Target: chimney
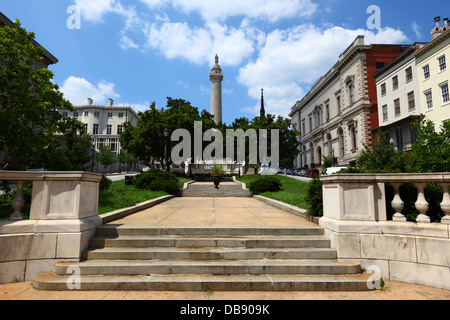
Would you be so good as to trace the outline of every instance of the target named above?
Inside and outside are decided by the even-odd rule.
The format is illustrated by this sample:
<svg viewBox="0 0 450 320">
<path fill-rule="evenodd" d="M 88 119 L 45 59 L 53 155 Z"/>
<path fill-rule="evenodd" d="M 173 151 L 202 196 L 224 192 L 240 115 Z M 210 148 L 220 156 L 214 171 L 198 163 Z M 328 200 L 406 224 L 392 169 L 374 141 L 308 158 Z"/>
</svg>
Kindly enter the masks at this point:
<svg viewBox="0 0 450 320">
<path fill-rule="evenodd" d="M 440 27 L 440 17 L 436 17 L 434 21 L 436 22 L 436 31 L 439 31 Z"/>
<path fill-rule="evenodd" d="M 89 99 L 88 97 L 87 102 L 90 107 L 93 103 L 93 100 L 90 98 Z"/>
<path fill-rule="evenodd" d="M 109 107 L 112 107 L 114 102 L 114 100 L 112 99 L 108 99 L 109 103 Z"/>
<path fill-rule="evenodd" d="M 443 19 L 445 23 L 444 31 L 448 29 L 448 22 L 449 18 L 445 18 Z"/>
<path fill-rule="evenodd" d="M 436 24 L 436 27 L 432 29 L 431 34 L 432 40 L 433 40 L 442 34 L 445 30 L 445 28 L 441 28 L 440 23 L 441 19 L 440 17 L 436 17 L 434 20 Z"/>
</svg>

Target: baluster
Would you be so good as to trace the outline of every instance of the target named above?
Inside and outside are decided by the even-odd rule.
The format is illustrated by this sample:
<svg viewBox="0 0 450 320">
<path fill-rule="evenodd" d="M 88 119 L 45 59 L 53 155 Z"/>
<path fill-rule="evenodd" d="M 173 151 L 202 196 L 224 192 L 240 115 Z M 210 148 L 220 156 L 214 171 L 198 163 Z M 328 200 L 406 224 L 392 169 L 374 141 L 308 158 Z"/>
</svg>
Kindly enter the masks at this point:
<svg viewBox="0 0 450 320">
<path fill-rule="evenodd" d="M 439 185 L 443 188 L 443 199 L 441 204 L 441 208 L 442 210 L 445 214 L 446 215 L 442 218 L 441 223 L 448 224 L 450 224 L 450 198 L 449 189 L 450 183 L 444 183 Z"/>
<path fill-rule="evenodd" d="M 15 183 L 17 187 L 15 198 L 11 201 L 11 205 L 14 210 L 14 213 L 10 215 L 10 220 L 15 221 L 19 221 L 24 219 L 24 215 L 21 211 L 25 204 L 25 200 L 23 198 L 23 186 L 24 186 L 26 182 L 24 181 L 16 181 Z"/>
<path fill-rule="evenodd" d="M 429 205 L 425 198 L 424 191 L 424 189 L 427 184 L 425 183 L 417 183 L 416 186 L 418 190 L 418 195 L 417 200 L 415 204 L 416 209 L 419 211 L 419 215 L 417 217 L 416 222 L 421 223 L 430 223 L 430 219 L 426 214 L 429 208 Z"/>
<path fill-rule="evenodd" d="M 407 220 L 405 216 L 401 213 L 404 208 L 404 203 L 401 198 L 400 195 L 400 189 L 401 183 L 391 183 L 392 188 L 393 186 L 394 192 L 394 197 L 392 202 L 391 203 L 392 208 L 394 209 L 396 213 L 393 216 L 392 220 L 395 221 L 399 221 L 403 222 Z"/>
</svg>

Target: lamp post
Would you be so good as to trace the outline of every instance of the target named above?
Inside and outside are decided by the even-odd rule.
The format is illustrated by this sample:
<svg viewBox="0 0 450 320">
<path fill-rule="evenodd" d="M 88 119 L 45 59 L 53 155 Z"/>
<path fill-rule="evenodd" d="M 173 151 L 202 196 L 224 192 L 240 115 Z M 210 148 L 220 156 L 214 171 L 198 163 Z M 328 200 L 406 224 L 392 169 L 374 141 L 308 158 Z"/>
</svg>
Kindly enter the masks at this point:
<svg viewBox="0 0 450 320">
<path fill-rule="evenodd" d="M 95 158 L 94 160 L 95 156 L 95 142 L 93 142 L 91 143 L 92 149 L 92 158 L 91 171 L 94 172 L 94 162 Z"/>
<path fill-rule="evenodd" d="M 169 129 L 165 128 L 163 134 L 164 132 L 164 171 L 168 171 L 167 160 L 167 143 L 169 135 L 170 134 Z"/>
</svg>

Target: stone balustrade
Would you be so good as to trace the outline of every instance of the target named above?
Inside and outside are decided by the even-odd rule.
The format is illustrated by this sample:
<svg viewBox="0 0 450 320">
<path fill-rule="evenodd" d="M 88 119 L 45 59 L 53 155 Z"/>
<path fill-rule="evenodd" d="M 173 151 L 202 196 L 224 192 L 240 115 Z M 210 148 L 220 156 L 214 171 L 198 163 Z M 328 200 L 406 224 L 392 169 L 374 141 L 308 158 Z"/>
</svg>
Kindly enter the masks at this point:
<svg viewBox="0 0 450 320">
<path fill-rule="evenodd" d="M 373 270 L 373 266 L 378 266 L 385 280 L 405 282 L 442 288 L 450 290 L 450 198 L 449 193 L 450 173 L 427 173 L 423 174 L 339 174 L 320 177 L 323 184 L 323 215 L 318 222 L 325 230 L 325 234 L 331 241 L 333 247 L 337 249 L 339 260 L 359 261 L 363 267 Z M 440 206 L 445 215 L 440 222 L 430 222 L 429 205 L 425 198 L 424 189 L 428 183 L 435 183 L 443 189 L 443 196 Z M 418 194 L 415 206 L 419 214 L 415 222 L 406 221 L 406 217 L 402 212 L 404 205 L 399 189 L 405 183 L 412 183 L 417 189 Z M 386 200 L 386 184 L 390 184 L 394 191 L 394 198 L 389 204 Z M 387 218 L 388 205 L 396 211 L 391 220 Z"/>
<path fill-rule="evenodd" d="M 103 223 L 98 214 L 99 183 L 102 177 L 101 175 L 83 172 L 28 172 L 0 171 L 0 180 L 8 181 L 17 186 L 16 194 L 11 204 L 13 209 L 9 220 L 0 221 L 0 283 L 10 282 L 14 278 L 29 281 L 34 273 L 51 272 L 55 263 L 62 261 L 80 261 L 81 252 L 87 248 L 89 240 L 95 232 L 95 228 Z M 29 219 L 25 220 L 22 212 L 25 202 L 23 198 L 23 186 L 29 181 L 33 182 L 31 206 Z"/>
<path fill-rule="evenodd" d="M 349 217 L 351 219 L 356 219 L 380 221 L 386 221 L 385 194 L 385 183 L 389 183 L 394 188 L 394 198 L 391 205 L 395 212 L 392 221 L 406 221 L 406 217 L 401 213 L 404 208 L 404 203 L 400 196 L 400 187 L 405 183 L 411 183 L 418 189 L 418 195 L 415 206 L 419 213 L 416 222 L 421 223 L 430 223 L 430 219 L 427 215 L 429 205 L 425 198 L 424 190 L 428 183 L 434 183 L 440 186 L 443 190 L 443 199 L 441 203 L 441 208 L 445 215 L 442 219 L 442 223 L 450 224 L 450 197 L 449 193 L 450 181 L 450 173 L 426 173 L 422 174 L 344 174 L 327 176 L 320 178 L 324 185 L 324 197 L 330 195 L 336 196 L 334 189 L 339 189 L 339 196 L 339 205 L 334 201 L 324 201 L 324 211 L 327 211 L 327 215 L 337 215 L 345 220 Z M 360 201 L 366 201 L 368 212 L 363 214 L 359 208 L 363 205 Z"/>
</svg>

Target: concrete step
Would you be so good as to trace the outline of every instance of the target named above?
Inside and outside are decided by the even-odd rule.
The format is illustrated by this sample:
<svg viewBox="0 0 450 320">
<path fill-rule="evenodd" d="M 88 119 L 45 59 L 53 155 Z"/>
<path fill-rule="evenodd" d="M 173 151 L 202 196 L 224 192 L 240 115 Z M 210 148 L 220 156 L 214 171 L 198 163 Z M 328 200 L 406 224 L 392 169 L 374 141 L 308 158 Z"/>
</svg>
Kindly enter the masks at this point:
<svg viewBox="0 0 450 320">
<path fill-rule="evenodd" d="M 186 197 L 251 197 L 252 193 L 248 190 L 242 189 L 242 185 L 237 183 L 231 182 L 226 182 L 220 184 L 218 189 L 216 189 L 213 182 L 196 182 L 189 185 L 187 189 L 181 189 L 181 196 Z"/>
<path fill-rule="evenodd" d="M 330 240 L 323 236 L 305 236 L 301 237 L 295 236 L 271 237 L 260 237 L 256 236 L 252 237 L 180 237 L 166 236 L 144 237 L 123 237 L 113 238 L 97 236 L 91 239 L 90 244 L 91 248 L 120 247 L 133 247 L 137 248 L 160 247 L 195 248 L 207 247 L 208 248 L 217 248 L 221 247 L 226 248 L 307 248 L 330 248 Z"/>
<path fill-rule="evenodd" d="M 198 292 L 231 291 L 367 291 L 370 274 L 346 275 L 301 275 L 297 274 L 275 275 L 258 275 L 244 274 L 242 275 L 155 275 L 147 276 L 143 275 L 129 276 L 118 275 L 108 276 L 91 276 L 85 275 L 81 276 L 78 290 L 89 291 L 194 291 Z M 42 290 L 55 291 L 62 291 L 73 290 L 68 285 L 73 285 L 75 278 L 66 276 L 56 276 L 52 274 L 36 274 L 33 280 L 33 286 Z M 381 280 L 371 278 L 370 281 Z"/>
<path fill-rule="evenodd" d="M 154 248 L 114 248 L 94 249 L 83 252 L 83 259 L 88 260 L 179 260 L 183 259 L 188 260 L 247 260 L 270 259 L 337 259 L 337 254 L 336 250 L 327 248 L 304 248 L 300 249 L 292 248 L 274 250 L 259 248 L 255 249 L 213 248 L 164 248 L 156 247 Z"/>
<path fill-rule="evenodd" d="M 278 236 L 306 236 L 323 235 L 324 231 L 322 227 L 317 226 L 281 227 L 199 227 L 171 227 L 149 226 L 128 226 L 104 225 L 97 228 L 96 233 L 97 236 L 108 236 L 112 237 L 131 236 L 137 237 L 142 236 L 198 236 L 202 237 L 207 236 Z"/>
<path fill-rule="evenodd" d="M 180 195 L 183 197 L 251 197 L 251 192 L 247 190 L 222 190 L 220 189 L 202 190 L 181 189 Z"/>
<path fill-rule="evenodd" d="M 215 260 L 139 260 L 117 260 L 113 261 L 109 260 L 95 260 L 78 263 L 57 263 L 55 267 L 55 275 L 60 276 L 67 276 L 72 274 L 74 265 L 78 267 L 81 275 L 155 275 L 174 274 L 178 275 L 187 274 L 231 275 L 234 274 L 251 274 L 255 275 L 266 274 L 297 274 L 310 275 L 325 274 L 329 275 L 350 274 L 357 274 L 361 273 L 361 267 L 359 263 L 355 262 L 339 262 L 335 260 L 291 260 L 275 259 L 271 260 L 264 259 L 260 260 L 243 261 Z"/>
</svg>

